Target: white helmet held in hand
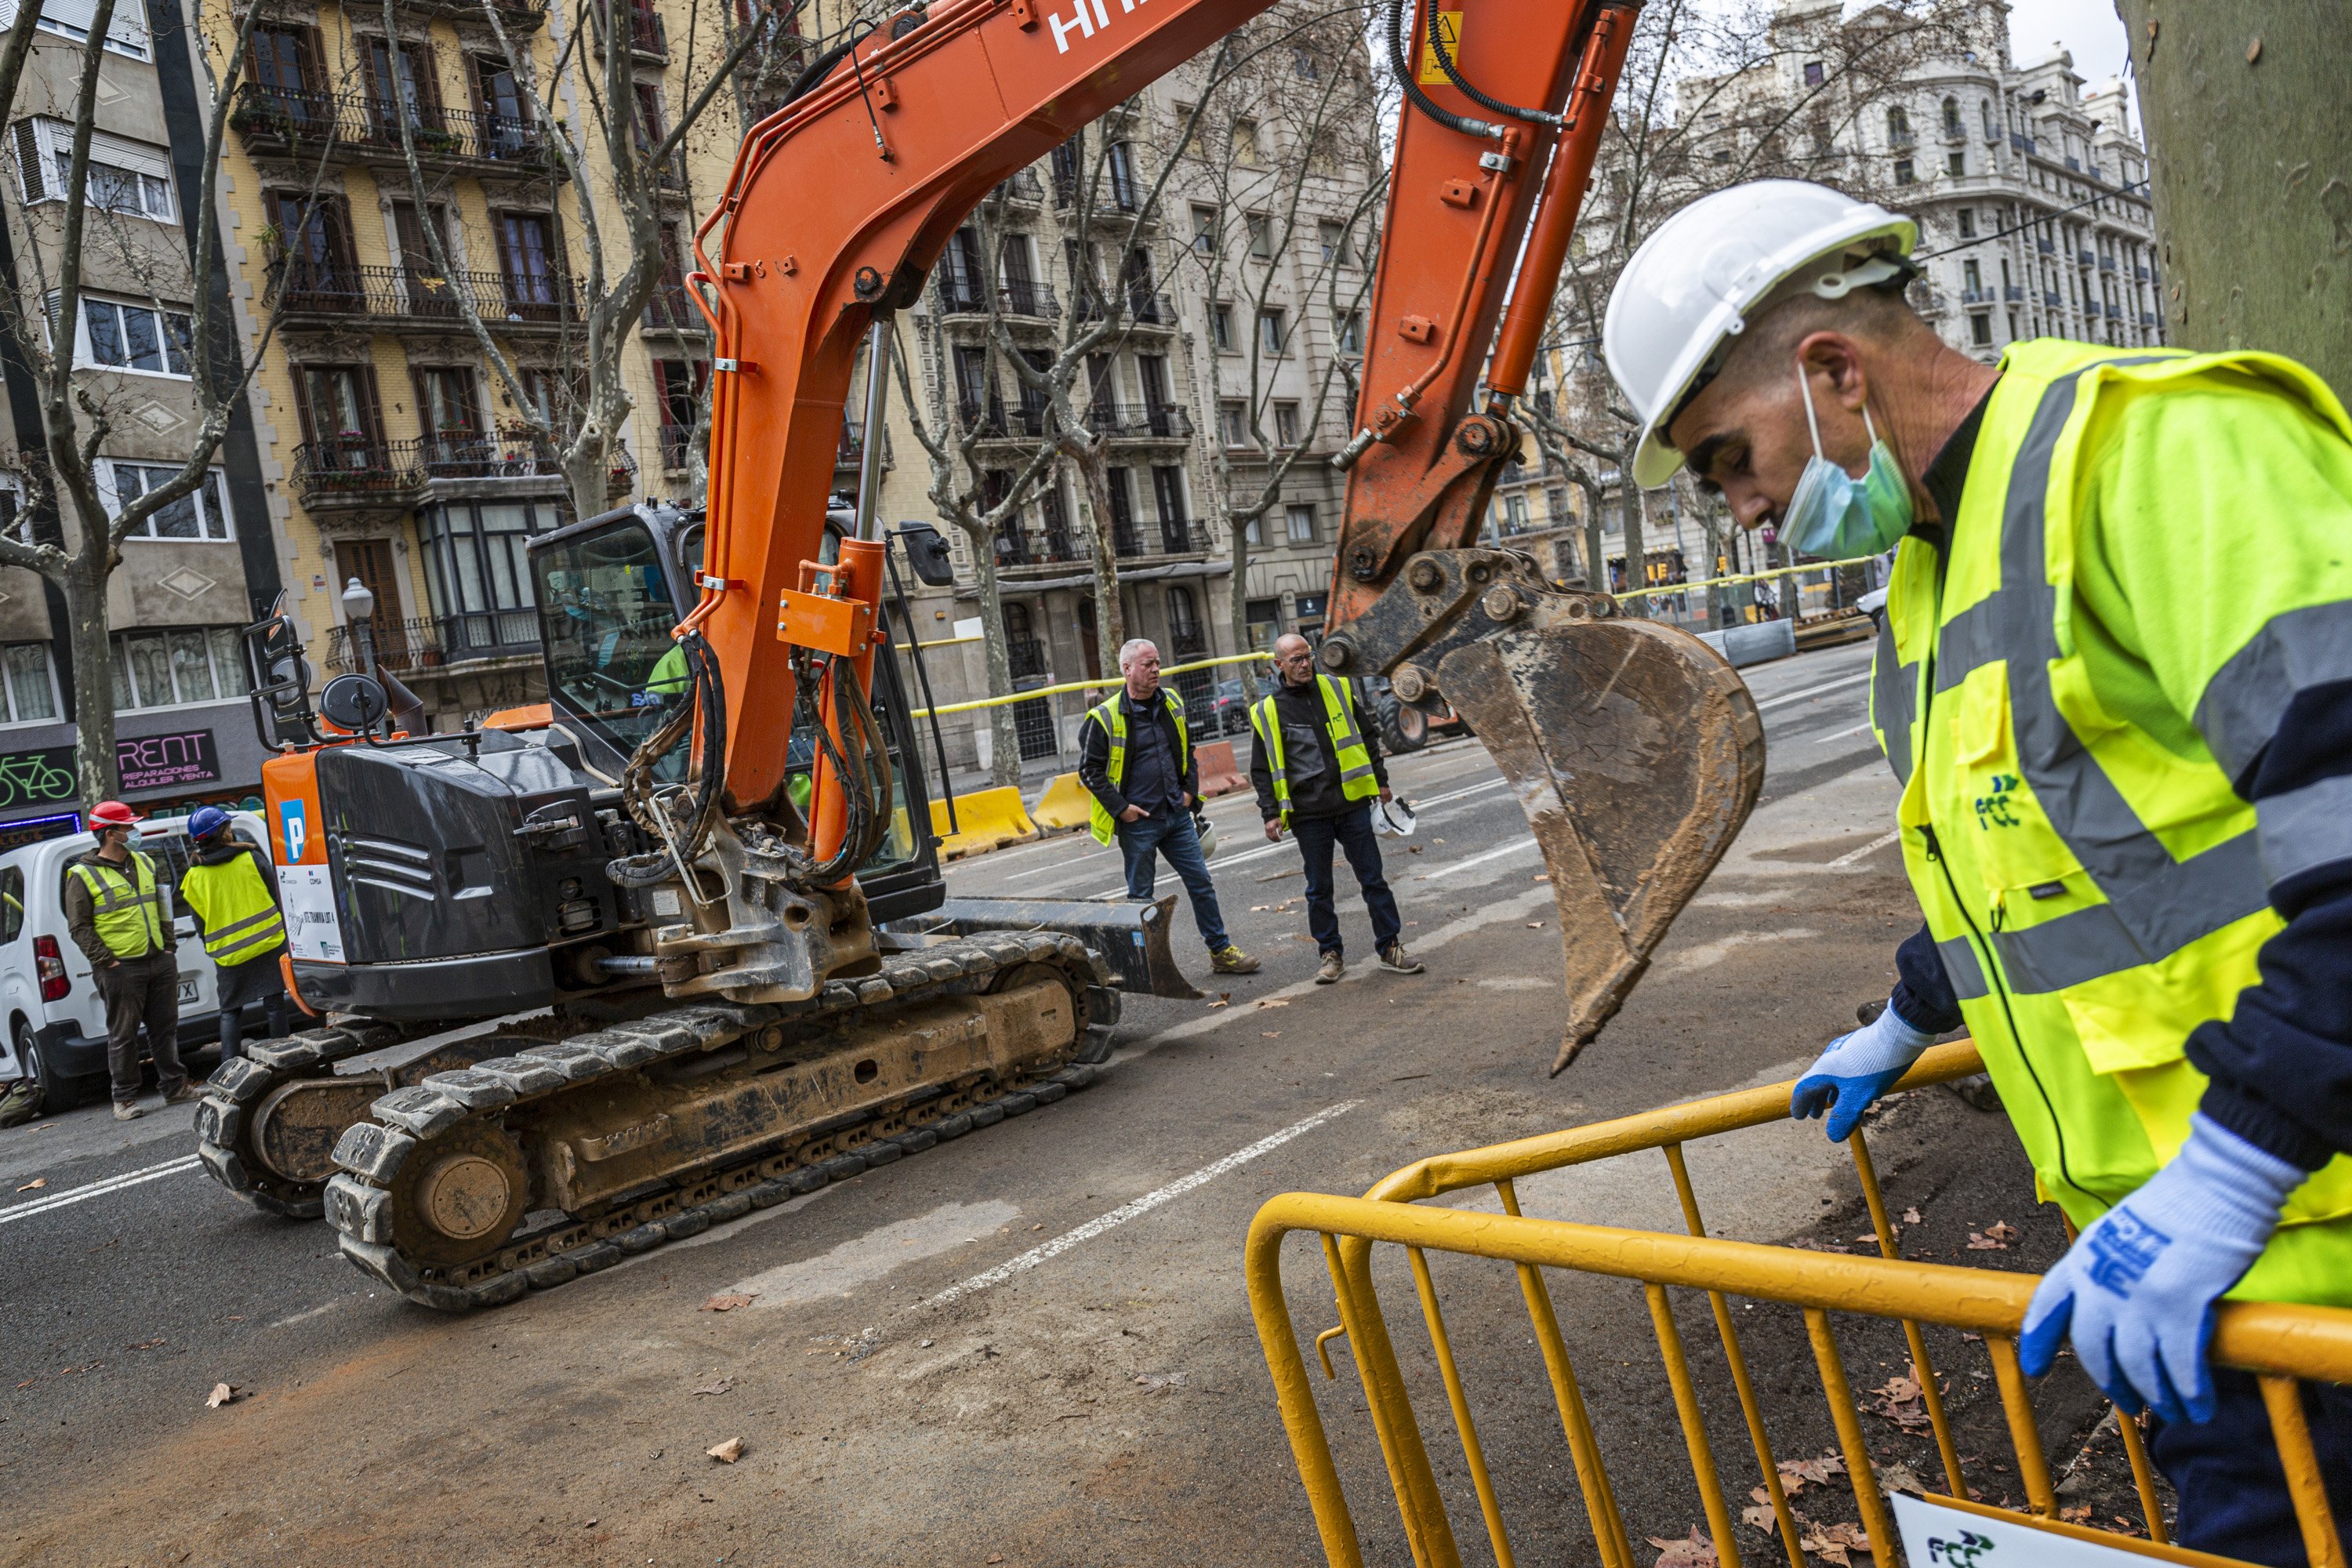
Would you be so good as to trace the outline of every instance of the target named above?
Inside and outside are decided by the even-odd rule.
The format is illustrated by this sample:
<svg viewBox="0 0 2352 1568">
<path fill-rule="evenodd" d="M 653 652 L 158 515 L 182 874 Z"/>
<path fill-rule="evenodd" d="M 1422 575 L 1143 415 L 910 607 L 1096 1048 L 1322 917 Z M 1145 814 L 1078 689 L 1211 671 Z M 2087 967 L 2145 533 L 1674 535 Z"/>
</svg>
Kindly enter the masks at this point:
<svg viewBox="0 0 2352 1568">
<path fill-rule="evenodd" d="M 1857 288 L 1906 281 L 1918 270 L 1908 258 L 1918 239 L 1916 221 L 1824 186 L 1791 180 L 1757 180 L 1703 196 L 1670 216 L 1635 251 L 1612 289 L 1603 325 L 1602 346 L 1611 374 L 1644 425 L 1632 475 L 1642 488 L 1662 487 L 1683 463 L 1682 455 L 1666 442 L 1664 426 L 1720 368 L 1721 357 L 1755 315 L 1798 292 L 1835 300 Z"/>
<path fill-rule="evenodd" d="M 1411 804 L 1402 796 L 1395 796 L 1389 800 L 1373 802 L 1371 825 L 1376 835 L 1385 837 L 1410 837 L 1415 829 L 1417 819 Z"/>
<path fill-rule="evenodd" d="M 1203 860 L 1213 858 L 1217 846 L 1217 836 L 1213 826 L 1202 812 L 1196 809 L 1193 813 L 1193 819 Z"/>
</svg>

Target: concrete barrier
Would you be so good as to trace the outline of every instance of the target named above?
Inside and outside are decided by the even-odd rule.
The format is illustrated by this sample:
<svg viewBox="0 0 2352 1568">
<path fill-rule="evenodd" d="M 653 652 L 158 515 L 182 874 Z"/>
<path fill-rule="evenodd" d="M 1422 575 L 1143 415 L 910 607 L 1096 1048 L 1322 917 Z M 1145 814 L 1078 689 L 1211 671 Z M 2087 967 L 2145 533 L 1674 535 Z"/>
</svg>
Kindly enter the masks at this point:
<svg viewBox="0 0 2352 1568">
<path fill-rule="evenodd" d="M 1090 792 L 1084 787 L 1076 772 L 1055 776 L 1029 813 L 1037 826 L 1046 829 L 1083 828 L 1088 826 L 1094 802 Z"/>
<path fill-rule="evenodd" d="M 1200 793 L 1203 797 L 1225 795 L 1250 787 L 1247 775 L 1240 770 L 1233 742 L 1221 741 L 1199 745 L 1195 750 L 1198 761 Z"/>
<path fill-rule="evenodd" d="M 941 859 L 956 859 L 1040 836 L 1038 826 L 1029 815 L 1016 787 L 1002 786 L 956 795 L 955 805 L 958 831 L 950 835 L 945 802 L 930 802 L 932 830 L 941 839 L 940 853 Z"/>
<path fill-rule="evenodd" d="M 1720 630 L 1700 634 L 1700 639 L 1717 649 L 1736 668 L 1793 655 L 1797 651 L 1793 621 L 1784 619 L 1731 626 Z"/>
</svg>

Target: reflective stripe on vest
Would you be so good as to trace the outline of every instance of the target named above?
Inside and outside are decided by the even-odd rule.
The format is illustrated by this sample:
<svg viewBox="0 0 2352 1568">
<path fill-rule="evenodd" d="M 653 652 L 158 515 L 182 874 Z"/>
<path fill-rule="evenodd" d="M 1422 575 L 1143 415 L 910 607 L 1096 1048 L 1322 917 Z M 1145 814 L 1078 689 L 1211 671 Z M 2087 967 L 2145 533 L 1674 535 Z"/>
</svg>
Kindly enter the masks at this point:
<svg viewBox="0 0 2352 1568">
<path fill-rule="evenodd" d="M 133 850 L 125 868 L 101 863 L 76 862 L 70 868 L 92 896 L 95 930 L 109 951 L 119 958 L 134 958 L 165 947 L 160 897 L 151 860 Z"/>
<path fill-rule="evenodd" d="M 1088 711 L 1086 721 L 1100 722 L 1108 740 L 1107 779 L 1115 789 L 1123 782 L 1127 743 L 1127 728 L 1121 692 Z M 1190 748 L 1181 700 L 1165 687 L 1159 693 L 1177 735 L 1176 765 L 1180 784 L 1189 762 Z M 1097 842 L 1108 846 L 1115 837 L 1116 820 L 1100 801 L 1089 793 L 1089 830 Z"/>
<path fill-rule="evenodd" d="M 269 895 L 253 854 L 244 852 L 223 863 L 193 865 L 182 879 L 181 893 L 205 925 L 205 949 L 218 965 L 230 966 L 253 960 L 284 943 L 285 929 L 282 915 Z"/>
<path fill-rule="evenodd" d="M 1336 682 L 1319 671 L 1316 678 L 1325 708 L 1326 724 L 1334 765 L 1339 768 L 1343 800 L 1362 800 L 1377 795 L 1380 784 L 1356 721 L 1354 702 L 1342 696 Z M 1266 757 L 1281 820 L 1287 826 L 1291 816 L 1289 783 L 1275 697 L 1269 694 L 1250 710 L 1252 727 Z"/>
</svg>

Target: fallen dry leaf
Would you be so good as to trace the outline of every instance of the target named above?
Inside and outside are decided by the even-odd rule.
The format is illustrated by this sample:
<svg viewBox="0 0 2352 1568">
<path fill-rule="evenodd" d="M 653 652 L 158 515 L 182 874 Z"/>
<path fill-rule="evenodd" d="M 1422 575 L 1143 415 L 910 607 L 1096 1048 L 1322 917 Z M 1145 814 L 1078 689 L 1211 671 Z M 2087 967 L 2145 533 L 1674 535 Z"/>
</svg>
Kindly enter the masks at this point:
<svg viewBox="0 0 2352 1568">
<path fill-rule="evenodd" d="M 1823 1526 L 1808 1522 L 1808 1532 L 1801 1536 L 1800 1547 L 1843 1568 L 1852 1568 L 1850 1552 L 1871 1552 L 1867 1533 L 1858 1525 L 1848 1521 Z"/>
<path fill-rule="evenodd" d="M 1768 1502 L 1759 1506 L 1752 1506 L 1743 1510 L 1741 1516 L 1742 1522 L 1760 1531 L 1769 1532 L 1777 1530 L 1777 1517 Z M 1760 1492 L 1763 1489 L 1758 1488 L 1756 1491 Z"/>
<path fill-rule="evenodd" d="M 226 1383 L 216 1383 L 205 1400 L 206 1408 L 216 1409 L 234 1402 L 240 1396 L 242 1389 Z"/>
<path fill-rule="evenodd" d="M 692 1394 L 696 1395 L 722 1395 L 737 1385 L 738 1380 L 732 1375 L 721 1377 L 710 1384 L 692 1389 Z"/>
<path fill-rule="evenodd" d="M 1280 1031 L 1261 1031 L 1262 1037 L 1272 1038 L 1276 1038 L 1280 1037 Z"/>
<path fill-rule="evenodd" d="M 1542 930 L 1545 922 L 1538 921 L 1527 922 L 1527 929 L 1537 930 Z"/>
<path fill-rule="evenodd" d="M 2007 1242 L 1996 1235 L 1971 1230 L 1966 1247 L 1967 1250 L 2007 1250 Z M 1995 1226 L 1996 1232 L 2002 1227 Z"/>
<path fill-rule="evenodd" d="M 46 1188 L 49 1184 L 47 1177 L 40 1177 L 17 1187 L 15 1191 L 21 1193 Z"/>
<path fill-rule="evenodd" d="M 754 1299 L 754 1294 L 719 1294 L 709 1298 L 702 1305 L 700 1310 L 718 1312 L 727 1312 L 751 1304 Z"/>
<path fill-rule="evenodd" d="M 1897 1375 L 1874 1392 L 1879 1398 L 1864 1405 L 1865 1410 L 1894 1422 L 1907 1430 L 1930 1426 L 1930 1419 L 1923 1408 L 1921 1386 L 1914 1375 Z"/>
<path fill-rule="evenodd" d="M 1531 879 L 1536 882 L 1548 883 L 1550 879 L 1549 873 L 1534 874 Z"/>
<path fill-rule="evenodd" d="M 1906 1462 L 1896 1461 L 1885 1465 L 1874 1465 L 1880 1489 L 1886 1494 L 1906 1493 L 1914 1496 L 1926 1497 L 1928 1487 Z"/>
<path fill-rule="evenodd" d="M 1784 1492 L 1790 1497 L 1799 1494 L 1807 1484 L 1825 1485 L 1832 1477 L 1843 1475 L 1847 1468 L 1841 1454 L 1830 1451 L 1816 1458 L 1778 1461 L 1776 1467 Z"/>
<path fill-rule="evenodd" d="M 137 1351 L 153 1348 L 163 1345 L 168 1342 L 164 1338 L 159 1337 L 146 1342 L 127 1345 L 126 1350 Z"/>
<path fill-rule="evenodd" d="M 1230 1003 L 1229 999 L 1223 997 L 1208 1002 L 1208 1006 L 1212 1009 L 1229 1006 Z"/>
<path fill-rule="evenodd" d="M 990 1556 L 986 1561 L 988 1564 L 1002 1564 L 1005 1560 L 1001 1552 Z"/>
<path fill-rule="evenodd" d="M 1422 852 L 1422 846 L 1407 846 L 1407 852 L 1410 854 L 1418 854 Z"/>
<path fill-rule="evenodd" d="M 1290 1005 L 1288 999 L 1268 998 L 1262 998 L 1255 1004 L 1258 1008 L 1276 1008 L 1286 1007 Z"/>
<path fill-rule="evenodd" d="M 1904 1212 L 1902 1217 L 1903 1223 L 1908 1225 L 1917 1225 L 1923 1223 L 1920 1211 L 1915 1206 L 1906 1208 Z"/>
<path fill-rule="evenodd" d="M 1822 1252 L 1843 1254 L 1850 1252 L 1850 1248 L 1844 1244 L 1800 1237 L 1787 1244 L 1793 1248 Z"/>
<path fill-rule="evenodd" d="M 739 1436 L 728 1439 L 707 1449 L 708 1456 L 720 1462 L 731 1465 L 743 1457 L 745 1447 L 743 1439 Z"/>
<path fill-rule="evenodd" d="M 2087 1521 L 2092 1511 L 2090 1504 L 2073 1507 L 2062 1507 L 2059 1510 L 2059 1518 L 2064 1521 L 2081 1523 Z"/>
<path fill-rule="evenodd" d="M 1655 1568 L 1716 1568 L 1717 1554 L 1711 1539 L 1697 1526 L 1694 1524 L 1687 1538 L 1676 1540 L 1647 1538 L 1651 1545 L 1662 1549 L 1655 1562 Z"/>
</svg>

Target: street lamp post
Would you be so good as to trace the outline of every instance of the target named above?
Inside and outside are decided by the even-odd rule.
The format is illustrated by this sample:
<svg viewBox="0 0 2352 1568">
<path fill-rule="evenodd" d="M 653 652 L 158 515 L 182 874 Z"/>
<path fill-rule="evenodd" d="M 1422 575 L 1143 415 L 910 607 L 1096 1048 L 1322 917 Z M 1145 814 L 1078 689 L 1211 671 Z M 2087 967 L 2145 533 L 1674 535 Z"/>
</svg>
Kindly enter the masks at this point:
<svg viewBox="0 0 2352 1568">
<path fill-rule="evenodd" d="M 372 623 L 376 597 L 359 577 L 352 575 L 341 595 L 341 603 L 354 638 L 360 648 L 362 671 L 372 679 L 379 679 L 372 634 Z"/>
</svg>

